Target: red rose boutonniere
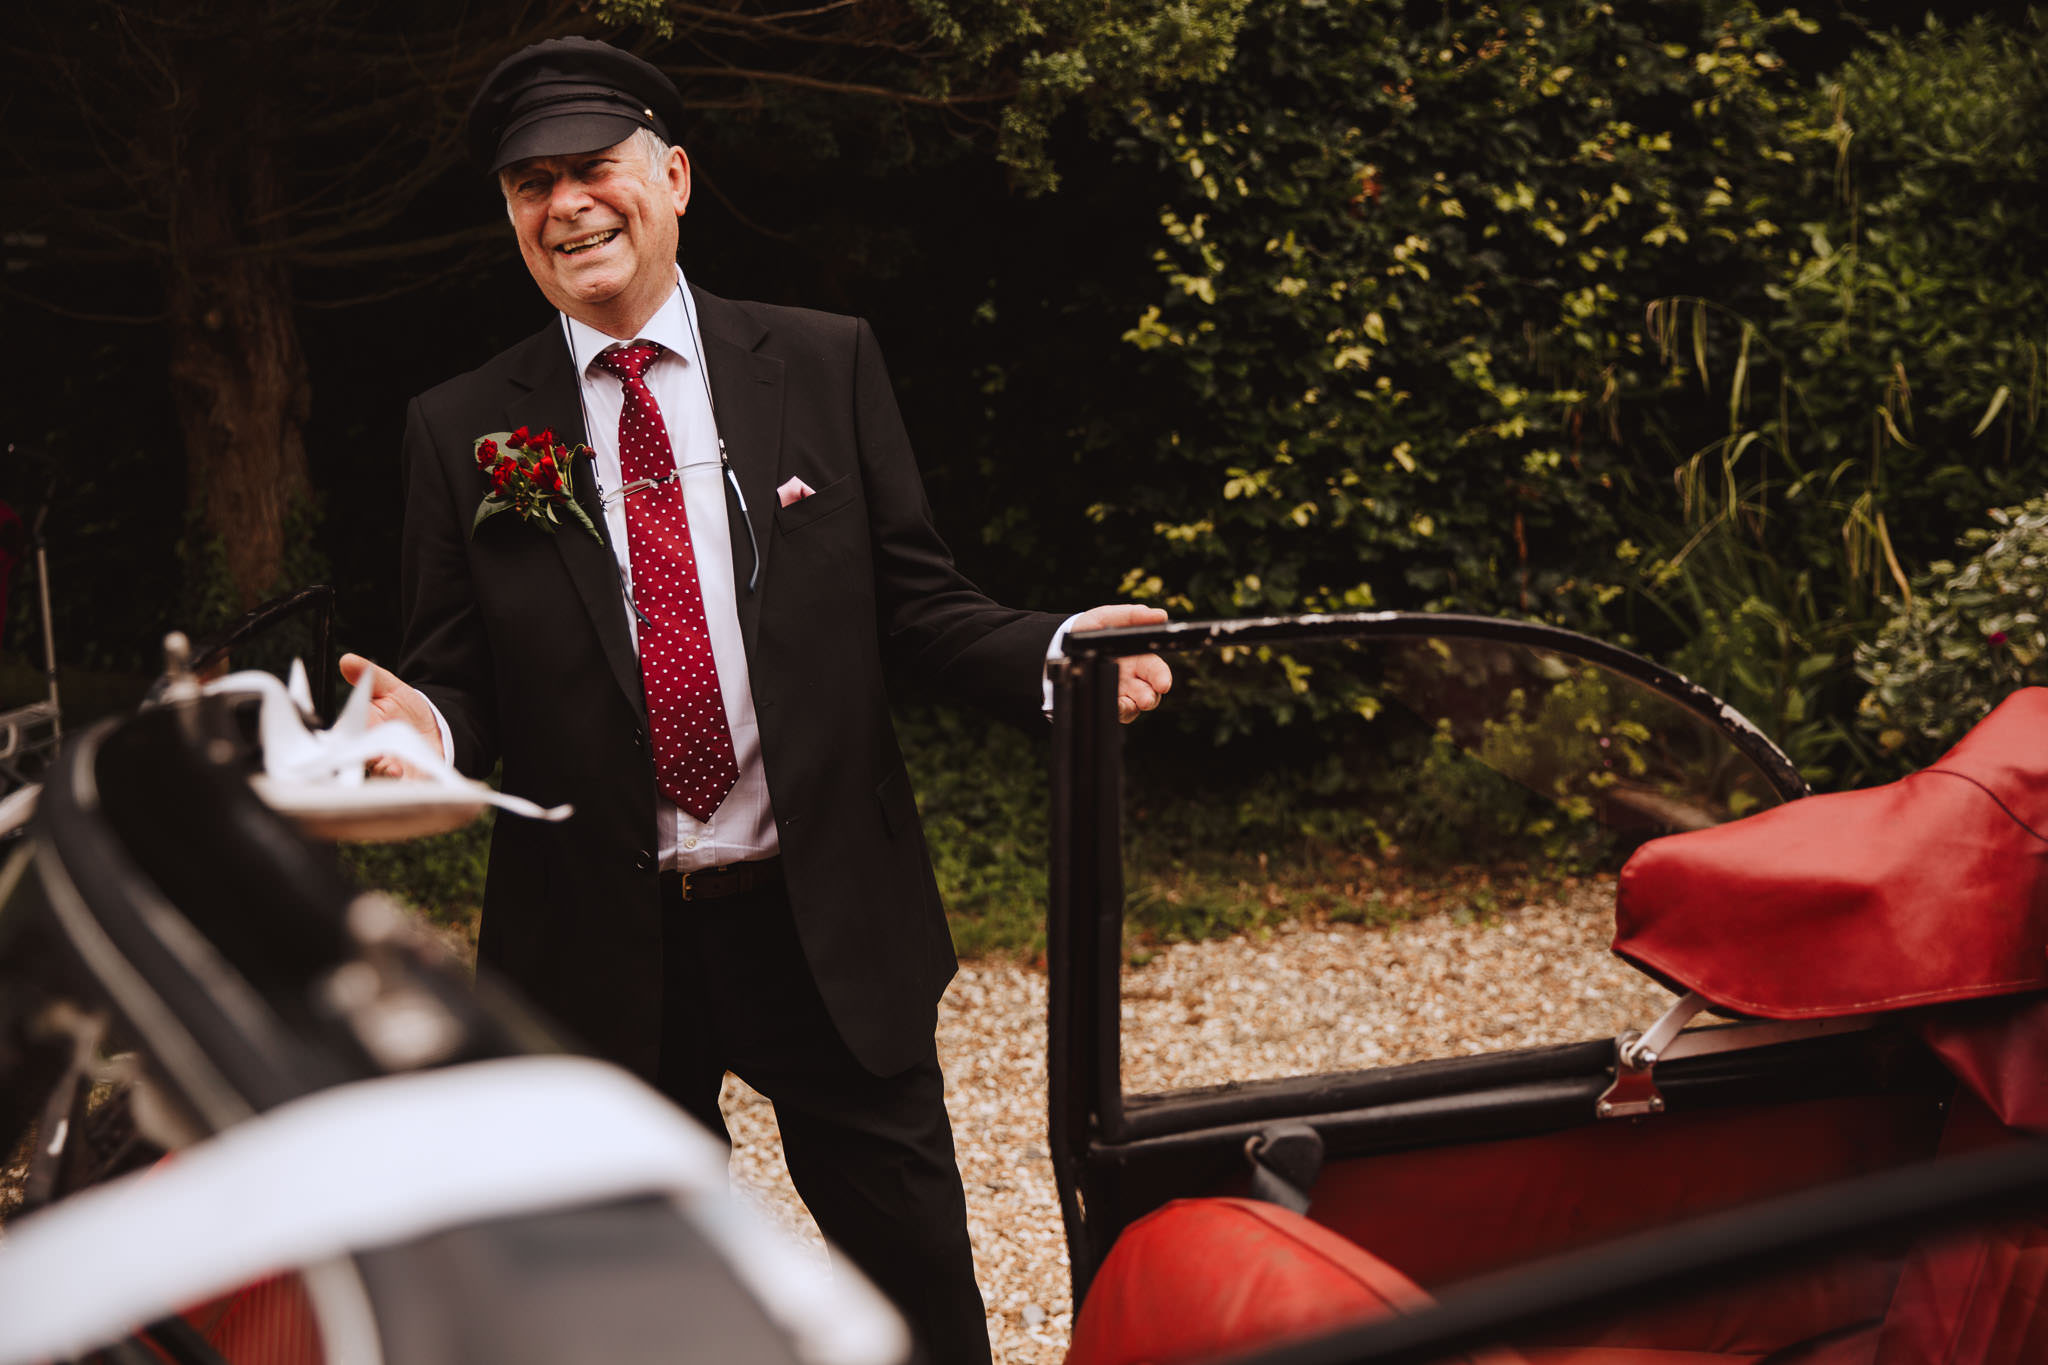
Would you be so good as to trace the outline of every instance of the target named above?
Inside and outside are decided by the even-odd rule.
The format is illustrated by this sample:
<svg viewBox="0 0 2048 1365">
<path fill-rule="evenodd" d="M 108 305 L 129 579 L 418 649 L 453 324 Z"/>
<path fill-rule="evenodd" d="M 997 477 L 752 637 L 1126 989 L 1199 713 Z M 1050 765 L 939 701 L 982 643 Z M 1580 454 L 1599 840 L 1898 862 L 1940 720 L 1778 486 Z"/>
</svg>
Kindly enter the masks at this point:
<svg viewBox="0 0 2048 1365">
<path fill-rule="evenodd" d="M 489 486 L 472 523 L 472 534 L 487 518 L 507 510 L 516 511 L 522 520 L 552 534 L 564 511 L 600 542 L 603 538 L 573 494 L 573 467 L 576 459 L 590 450 L 588 446 L 557 443 L 550 429 L 533 436 L 525 426 L 511 432 L 496 432 L 477 438 L 474 449 L 477 465 Z"/>
</svg>

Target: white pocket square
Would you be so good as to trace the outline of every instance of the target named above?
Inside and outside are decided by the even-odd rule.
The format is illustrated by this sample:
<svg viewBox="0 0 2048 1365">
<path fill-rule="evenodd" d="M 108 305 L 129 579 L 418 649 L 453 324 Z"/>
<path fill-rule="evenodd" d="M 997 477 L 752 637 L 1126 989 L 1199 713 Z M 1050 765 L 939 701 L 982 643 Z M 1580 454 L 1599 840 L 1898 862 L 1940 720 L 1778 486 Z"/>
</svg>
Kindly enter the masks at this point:
<svg viewBox="0 0 2048 1365">
<path fill-rule="evenodd" d="M 800 478 L 792 477 L 776 489 L 780 507 L 787 507 L 796 502 L 813 495 L 815 491 Z"/>
</svg>

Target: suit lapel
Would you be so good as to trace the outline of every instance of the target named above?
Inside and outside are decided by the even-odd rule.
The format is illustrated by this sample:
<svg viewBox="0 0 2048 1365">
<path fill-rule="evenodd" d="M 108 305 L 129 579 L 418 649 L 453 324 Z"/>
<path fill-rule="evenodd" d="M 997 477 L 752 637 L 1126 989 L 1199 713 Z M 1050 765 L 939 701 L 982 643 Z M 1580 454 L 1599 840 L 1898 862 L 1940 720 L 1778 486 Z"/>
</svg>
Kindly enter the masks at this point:
<svg viewBox="0 0 2048 1365">
<path fill-rule="evenodd" d="M 573 523 L 560 526 L 552 536 L 596 629 L 607 660 L 627 698 L 644 713 L 644 693 L 640 664 L 631 642 L 617 561 L 609 544 L 593 538 Z M 579 390 L 566 342 L 558 326 L 531 339 L 511 376 L 518 391 L 505 409 L 511 428 L 553 429 L 559 440 L 575 444 L 587 442 Z M 590 460 L 580 460 L 575 467 L 577 496 L 603 535 L 606 523 L 595 495 L 595 478 Z"/>
<path fill-rule="evenodd" d="M 739 503 L 728 493 L 729 528 L 742 635 L 750 655 L 754 650 L 763 598 L 767 590 L 782 436 L 784 363 L 759 351 L 768 331 L 741 307 L 692 287 L 721 439 L 745 500 L 745 521 L 753 526 L 750 538 Z"/>
</svg>

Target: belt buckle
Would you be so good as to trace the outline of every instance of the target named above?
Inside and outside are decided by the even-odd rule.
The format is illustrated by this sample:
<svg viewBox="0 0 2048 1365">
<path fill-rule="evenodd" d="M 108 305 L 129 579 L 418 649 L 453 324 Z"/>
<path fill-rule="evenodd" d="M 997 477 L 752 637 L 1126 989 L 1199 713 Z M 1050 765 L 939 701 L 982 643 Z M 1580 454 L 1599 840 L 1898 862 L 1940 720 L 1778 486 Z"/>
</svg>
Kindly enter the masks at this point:
<svg viewBox="0 0 2048 1365">
<path fill-rule="evenodd" d="M 735 869 L 729 864 L 696 868 L 684 871 L 680 875 L 680 895 L 683 900 L 688 901 L 699 897 L 693 893 L 693 882 L 700 877 L 710 874 L 706 879 L 711 885 L 716 885 L 720 878 L 719 874 L 727 874 Z"/>
</svg>

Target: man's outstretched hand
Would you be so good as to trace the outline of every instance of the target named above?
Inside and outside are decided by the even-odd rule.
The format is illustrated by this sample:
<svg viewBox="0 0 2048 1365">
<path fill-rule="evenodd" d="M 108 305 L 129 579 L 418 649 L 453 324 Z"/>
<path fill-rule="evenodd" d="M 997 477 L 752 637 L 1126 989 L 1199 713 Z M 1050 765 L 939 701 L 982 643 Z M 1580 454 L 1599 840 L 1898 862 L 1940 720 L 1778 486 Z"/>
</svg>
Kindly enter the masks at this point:
<svg viewBox="0 0 2048 1365">
<path fill-rule="evenodd" d="M 1172 673 L 1165 661 L 1155 654 L 1119 658 L 1118 715 L 1120 722 L 1128 724 L 1141 712 L 1154 709 L 1172 685 Z M 1169 615 L 1162 609 L 1134 604 L 1109 604 L 1081 613 L 1073 622 L 1071 629 L 1077 631 L 1164 624 Z"/>
<path fill-rule="evenodd" d="M 370 710 L 373 723 L 395 720 L 403 721 L 423 736 L 433 750 L 445 753 L 440 728 L 433 709 L 424 696 L 386 669 L 357 654 L 349 653 L 341 656 L 338 662 L 343 679 L 352 687 L 356 687 L 367 670 L 372 675 Z M 380 776 L 406 776 L 402 765 L 390 759 L 378 759 L 371 771 Z"/>
</svg>

